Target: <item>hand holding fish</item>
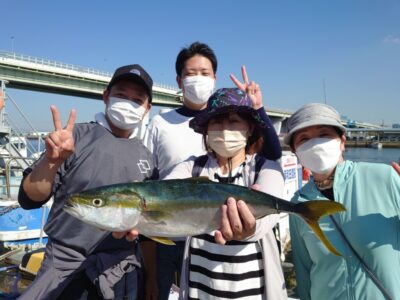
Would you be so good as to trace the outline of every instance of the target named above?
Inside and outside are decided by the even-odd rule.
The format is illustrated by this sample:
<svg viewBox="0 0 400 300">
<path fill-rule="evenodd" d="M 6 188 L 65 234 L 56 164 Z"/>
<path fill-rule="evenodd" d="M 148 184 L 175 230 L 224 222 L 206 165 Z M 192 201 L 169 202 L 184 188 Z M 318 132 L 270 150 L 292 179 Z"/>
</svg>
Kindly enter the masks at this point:
<svg viewBox="0 0 400 300">
<path fill-rule="evenodd" d="M 239 89 L 247 93 L 252 101 L 253 107 L 256 110 L 262 107 L 263 107 L 262 96 L 261 90 L 258 84 L 253 81 L 249 82 L 249 81 L 245 66 L 244 65 L 241 67 L 242 77 L 244 82 L 243 83 L 236 78 L 233 74 L 230 74 L 230 78 Z"/>
<path fill-rule="evenodd" d="M 62 128 L 60 114 L 56 106 L 52 105 L 51 109 L 53 120 L 55 130 L 49 134 L 45 141 L 46 151 L 46 157 L 50 160 L 56 162 L 62 162 L 71 155 L 74 151 L 74 147 L 73 130 L 76 117 L 76 110 L 72 109 L 69 116 L 69 119 L 65 128 Z"/>
<path fill-rule="evenodd" d="M 132 230 L 124 232 L 114 232 L 112 233 L 113 237 L 117 239 L 121 239 L 121 238 L 125 237 L 127 241 L 131 241 L 135 240 L 138 236 L 139 234 L 137 230 L 133 229 Z"/>
<path fill-rule="evenodd" d="M 227 199 L 227 204 L 222 205 L 220 210 L 221 212 L 221 228 L 215 232 L 215 238 L 216 242 L 223 245 L 228 241 L 233 240 L 242 240 L 254 234 L 256 229 L 256 220 L 254 216 L 244 201 L 240 200 L 237 201 L 231 197 Z"/>
</svg>

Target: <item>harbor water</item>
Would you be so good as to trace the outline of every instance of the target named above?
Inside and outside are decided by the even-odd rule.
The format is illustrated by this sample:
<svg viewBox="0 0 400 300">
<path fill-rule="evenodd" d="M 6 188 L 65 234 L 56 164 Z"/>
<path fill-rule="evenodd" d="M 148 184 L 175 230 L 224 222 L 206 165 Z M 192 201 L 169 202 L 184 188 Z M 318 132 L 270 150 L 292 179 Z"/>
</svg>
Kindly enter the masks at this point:
<svg viewBox="0 0 400 300">
<path fill-rule="evenodd" d="M 368 148 L 346 148 L 344 155 L 344 159 L 355 161 L 361 161 L 377 163 L 381 163 L 390 164 L 391 162 L 395 162 L 400 163 L 400 148 L 384 148 L 380 149 Z"/>
</svg>

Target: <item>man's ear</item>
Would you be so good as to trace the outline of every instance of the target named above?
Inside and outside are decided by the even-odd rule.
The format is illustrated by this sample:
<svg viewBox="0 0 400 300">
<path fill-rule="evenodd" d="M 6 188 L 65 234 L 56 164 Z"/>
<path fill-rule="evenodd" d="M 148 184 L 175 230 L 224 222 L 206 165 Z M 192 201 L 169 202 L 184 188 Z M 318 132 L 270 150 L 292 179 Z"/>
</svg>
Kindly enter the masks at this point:
<svg viewBox="0 0 400 300">
<path fill-rule="evenodd" d="M 182 79 L 178 74 L 176 77 L 176 81 L 178 85 L 178 87 L 182 90 L 183 89 L 182 86 L 183 86 L 182 83 Z"/>
<path fill-rule="evenodd" d="M 109 92 L 107 89 L 103 91 L 103 101 L 105 104 L 106 105 L 108 104 L 109 98 Z"/>
<path fill-rule="evenodd" d="M 152 104 L 150 103 L 148 103 L 147 108 L 145 112 L 144 117 L 148 112 L 149 114 L 150 108 L 151 110 Z"/>
</svg>

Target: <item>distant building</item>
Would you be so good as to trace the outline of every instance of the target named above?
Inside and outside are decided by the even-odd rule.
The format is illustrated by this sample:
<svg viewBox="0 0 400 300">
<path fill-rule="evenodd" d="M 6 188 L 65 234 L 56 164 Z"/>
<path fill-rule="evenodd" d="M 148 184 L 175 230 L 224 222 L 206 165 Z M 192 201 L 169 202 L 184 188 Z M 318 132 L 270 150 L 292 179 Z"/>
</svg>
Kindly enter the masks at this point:
<svg viewBox="0 0 400 300">
<path fill-rule="evenodd" d="M 392 128 L 398 129 L 399 127 L 400 129 L 400 124 L 398 123 L 394 123 L 396 124 L 392 124 Z"/>
</svg>

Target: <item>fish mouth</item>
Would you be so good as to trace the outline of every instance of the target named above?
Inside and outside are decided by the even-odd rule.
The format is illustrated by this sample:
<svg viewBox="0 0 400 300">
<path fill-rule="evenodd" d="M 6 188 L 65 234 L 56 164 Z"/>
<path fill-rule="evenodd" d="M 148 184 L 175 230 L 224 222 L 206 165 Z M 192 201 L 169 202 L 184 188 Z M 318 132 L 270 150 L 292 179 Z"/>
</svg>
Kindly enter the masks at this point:
<svg viewBox="0 0 400 300">
<path fill-rule="evenodd" d="M 74 206 L 74 204 L 72 202 L 68 201 L 64 204 L 64 208 L 73 208 Z"/>
</svg>

